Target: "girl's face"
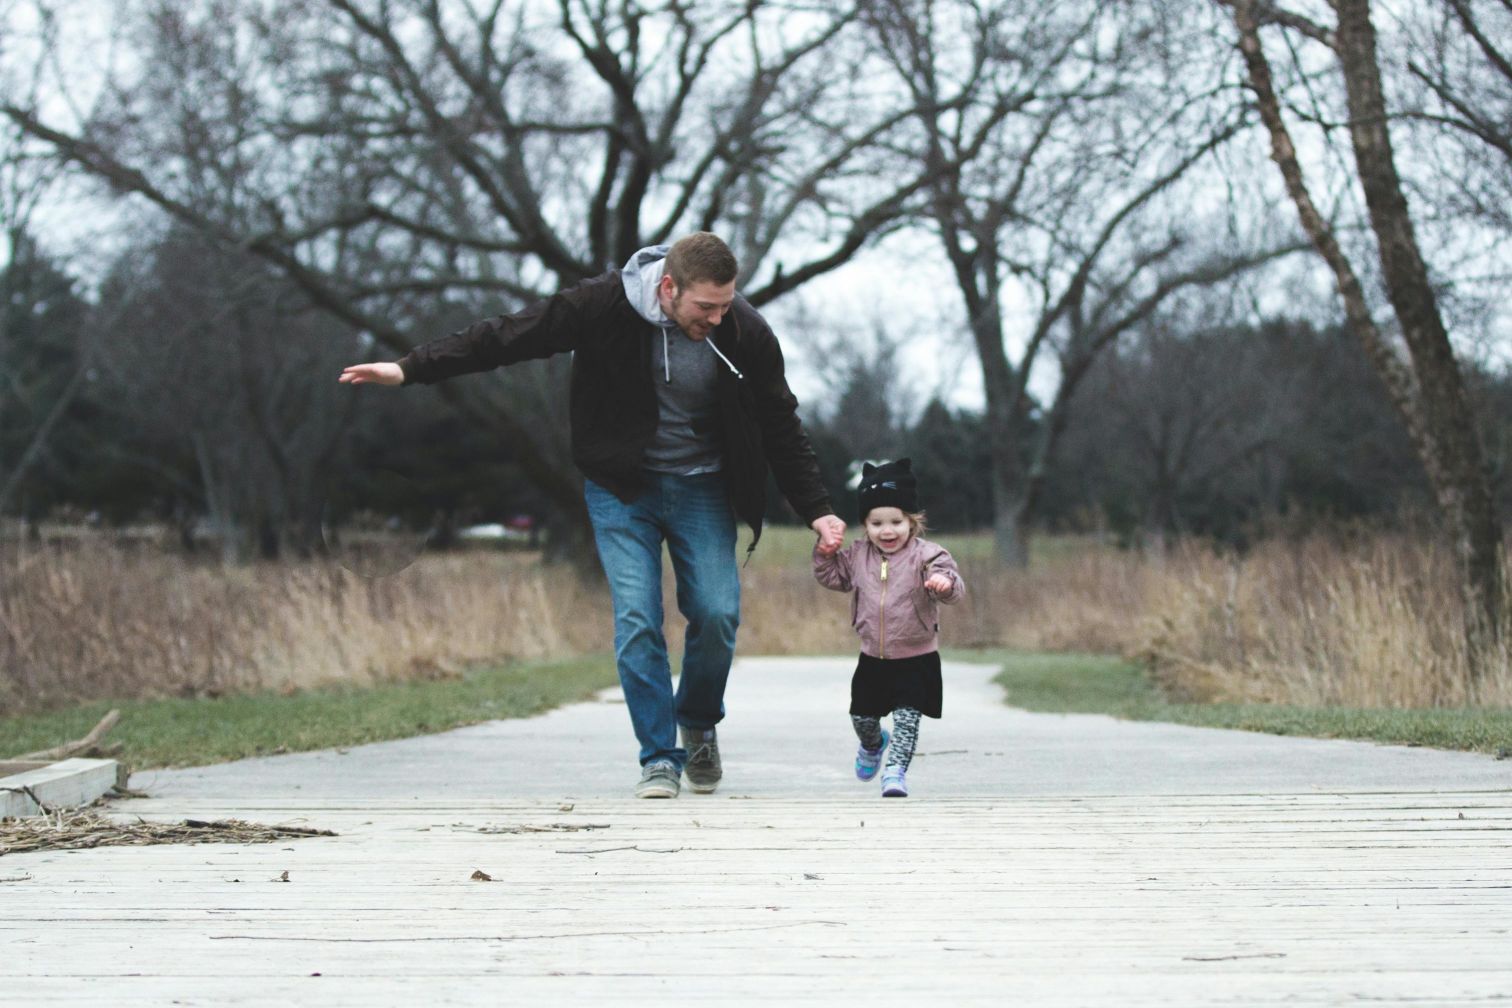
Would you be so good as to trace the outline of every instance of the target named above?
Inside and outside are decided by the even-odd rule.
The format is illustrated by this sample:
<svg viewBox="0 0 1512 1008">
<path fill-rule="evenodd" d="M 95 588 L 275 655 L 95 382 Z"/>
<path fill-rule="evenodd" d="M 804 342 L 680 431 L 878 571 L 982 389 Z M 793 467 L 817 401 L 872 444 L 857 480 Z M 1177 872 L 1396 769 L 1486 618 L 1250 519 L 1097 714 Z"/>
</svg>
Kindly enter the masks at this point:
<svg viewBox="0 0 1512 1008">
<path fill-rule="evenodd" d="M 865 529 L 868 537 L 872 544 L 885 553 L 891 554 L 902 548 L 907 542 L 911 534 L 911 526 L 907 515 L 897 507 L 876 507 L 867 514 L 865 521 Z"/>
</svg>

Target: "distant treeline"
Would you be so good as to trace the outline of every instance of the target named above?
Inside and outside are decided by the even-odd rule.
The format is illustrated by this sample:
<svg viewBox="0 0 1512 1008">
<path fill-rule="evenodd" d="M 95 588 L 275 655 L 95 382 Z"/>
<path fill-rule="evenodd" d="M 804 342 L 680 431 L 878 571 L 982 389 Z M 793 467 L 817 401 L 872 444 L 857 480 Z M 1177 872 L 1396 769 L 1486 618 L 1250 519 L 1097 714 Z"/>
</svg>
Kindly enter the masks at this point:
<svg viewBox="0 0 1512 1008">
<path fill-rule="evenodd" d="M 1425 512 L 1458 559 L 1472 651 L 1499 646 L 1507 592 L 1494 482 L 1502 479 L 1505 379 L 1484 352 L 1505 341 L 1512 218 L 1512 4 L 1502 0 L 1425 4 L 1061 0 L 876 0 L 854 4 L 588 4 L 480 4 L 457 0 L 246 4 L 180 0 L 120 5 L 105 46 L 88 5 L 38 4 L 0 51 L 0 262 L 8 267 L 0 345 L 0 515 L 39 518 L 67 505 L 108 523 L 153 519 L 237 558 L 318 552 L 330 527 L 396 524 L 433 529 L 440 543 L 459 522 L 538 514 L 550 549 L 588 559 L 587 517 L 566 442 L 566 358 L 399 393 L 337 387 L 343 364 L 390 358 L 472 319 L 520 307 L 695 229 L 719 233 L 738 255 L 740 292 L 769 315 L 810 312 L 781 335 L 800 354 L 822 341 L 826 395 L 803 405 L 837 494 L 856 458 L 914 455 L 938 527 L 990 525 L 997 559 L 1022 568 L 1037 528 L 1093 528 L 1142 542 L 1191 532 L 1238 540 L 1259 523 Z M 866 370 L 903 342 L 973 358 L 984 406 L 979 417 L 928 403 L 910 368 Z M 849 267 L 872 271 L 873 342 L 822 282 Z M 930 318 L 919 337 L 894 331 L 919 312 Z"/>
<path fill-rule="evenodd" d="M 1361 520 L 1394 525 L 1423 518 L 1433 506 L 1424 476 L 1398 418 L 1357 345 L 1343 329 L 1279 319 L 1258 327 L 1177 327 L 1159 318 L 1099 360 L 1077 390 L 1075 409 L 1049 460 L 1045 489 L 1032 516 L 1035 527 L 1048 530 L 1105 532 L 1122 542 L 1148 545 L 1185 534 L 1242 542 L 1280 521 L 1293 529 Z M 833 492 L 843 493 L 850 459 L 908 455 L 914 459 L 931 525 L 943 529 L 982 529 L 992 525 L 987 447 L 980 415 L 933 400 L 915 417 L 898 418 L 890 410 L 885 375 L 897 372 L 893 360 L 854 365 L 849 385 L 832 410 L 819 403 L 809 426 Z M 1512 379 L 1504 368 L 1464 363 L 1500 500 L 1506 503 L 1512 412 Z M 1032 411 L 1030 428 L 1042 426 L 1046 418 Z"/>
<path fill-rule="evenodd" d="M 27 244 L 3 272 L 6 394 L 0 398 L 0 502 L 7 517 L 91 516 L 105 526 L 152 522 L 177 529 L 185 549 L 210 538 L 235 557 L 305 555 L 321 550 L 331 528 L 392 525 L 429 530 L 441 541 L 458 526 L 529 513 L 548 528 L 570 528 L 576 516 L 558 514 L 500 432 L 453 406 L 441 388 L 354 390 L 334 382 L 341 365 L 374 354 L 359 334 L 309 306 L 263 263 L 229 256 L 186 232 L 124 257 L 96 296 L 86 299 L 60 267 Z M 1149 541 L 1186 533 L 1241 540 L 1264 522 L 1391 518 L 1431 507 L 1422 472 L 1374 373 L 1346 333 L 1296 320 L 1277 320 L 1257 328 L 1190 323 L 1171 312 L 1156 316 L 1096 363 L 1079 385 L 1071 418 L 1056 441 L 1032 522 L 1041 529 L 1105 531 L 1123 541 Z M 979 529 L 992 525 L 987 441 L 981 416 L 936 400 L 901 416 L 896 349 L 853 353 L 827 393 L 801 407 L 840 513 L 851 519 L 850 479 L 858 459 L 912 456 L 932 525 L 942 530 Z M 498 395 L 535 403 L 536 437 L 566 450 L 565 359 L 462 380 L 481 402 Z M 1506 484 L 1512 381 L 1503 369 L 1466 365 L 1497 486 Z M 460 324 L 468 313 L 454 308 L 433 320 L 437 333 Z M 1031 433 L 1046 421 L 1032 402 L 1024 422 Z M 791 519 L 773 491 L 777 520 Z"/>
</svg>

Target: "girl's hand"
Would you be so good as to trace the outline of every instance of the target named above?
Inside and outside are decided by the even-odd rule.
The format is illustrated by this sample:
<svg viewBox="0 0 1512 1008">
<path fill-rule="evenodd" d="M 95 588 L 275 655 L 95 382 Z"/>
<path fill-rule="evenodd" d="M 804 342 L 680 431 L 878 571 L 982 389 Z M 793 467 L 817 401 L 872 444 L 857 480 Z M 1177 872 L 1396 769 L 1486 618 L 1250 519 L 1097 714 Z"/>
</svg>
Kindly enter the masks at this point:
<svg viewBox="0 0 1512 1008">
<path fill-rule="evenodd" d="M 931 575 L 925 582 L 925 588 L 934 594 L 945 594 L 949 592 L 953 585 L 951 578 L 945 574 L 937 572 Z"/>
<path fill-rule="evenodd" d="M 835 554 L 843 546 L 845 527 L 845 522 L 833 514 L 820 517 L 812 522 L 811 527 L 816 533 L 818 537 L 816 548 L 820 555 L 828 556 Z"/>
</svg>

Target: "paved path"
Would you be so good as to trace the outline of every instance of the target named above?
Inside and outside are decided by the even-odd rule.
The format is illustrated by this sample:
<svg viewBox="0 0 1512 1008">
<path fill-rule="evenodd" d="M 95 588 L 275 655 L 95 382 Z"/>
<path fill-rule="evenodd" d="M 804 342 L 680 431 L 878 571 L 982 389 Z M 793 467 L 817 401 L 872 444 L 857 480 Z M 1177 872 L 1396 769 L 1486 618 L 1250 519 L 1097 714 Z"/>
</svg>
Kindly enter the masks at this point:
<svg viewBox="0 0 1512 1008">
<path fill-rule="evenodd" d="M 1477 754 L 1121 721 L 1106 716 L 1033 714 L 1005 706 L 991 666 L 947 663 L 944 718 L 924 720 L 911 783 L 916 798 L 966 797 L 1292 793 L 1512 788 L 1512 763 Z M 628 796 L 637 777 L 636 748 L 623 702 L 613 690 L 596 704 L 579 704 L 528 720 L 498 721 L 440 734 L 352 749 L 247 760 L 207 768 L 141 773 L 132 783 L 159 797 L 237 801 L 249 797 L 456 799 L 573 798 L 611 799 Z M 728 766 L 719 796 L 868 798 L 876 788 L 855 781 L 851 768 L 855 746 L 847 715 L 851 662 L 839 659 L 763 658 L 742 660 L 732 672 L 721 739 Z"/>
<path fill-rule="evenodd" d="M 637 774 L 627 716 L 612 696 L 541 716 L 333 753 L 301 754 L 133 777 L 152 796 L 116 808 L 151 818 L 240 818 L 334 828 L 341 836 L 271 845 L 121 848 L 0 858 L 0 999 L 17 1004 L 664 1004 L 669 1001 L 716 1004 L 1193 1004 L 1486 1003 L 1512 999 L 1512 763 L 1478 755 L 1019 712 L 1003 706 L 987 667 L 947 664 L 945 719 L 925 722 L 908 801 L 883 800 L 849 775 L 848 662 L 836 659 L 744 659 L 733 674 L 725 726 L 726 782 L 717 794 L 654 803 L 626 798 Z"/>
</svg>

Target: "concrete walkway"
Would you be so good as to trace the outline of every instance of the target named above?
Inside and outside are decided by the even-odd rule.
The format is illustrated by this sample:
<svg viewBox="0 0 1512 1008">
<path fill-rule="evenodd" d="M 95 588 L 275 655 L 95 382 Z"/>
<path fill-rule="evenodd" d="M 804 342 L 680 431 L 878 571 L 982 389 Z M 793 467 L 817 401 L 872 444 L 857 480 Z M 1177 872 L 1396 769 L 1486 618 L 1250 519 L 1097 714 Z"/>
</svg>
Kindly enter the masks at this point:
<svg viewBox="0 0 1512 1008">
<path fill-rule="evenodd" d="M 425 738 L 134 776 L 150 798 L 115 803 L 118 812 L 154 818 L 237 818 L 335 829 L 341 836 L 265 845 L 166 846 L 15 855 L 0 860 L 0 990 L 8 1004 L 427 1004 L 837 1004 L 1335 1004 L 1357 1000 L 1451 1005 L 1512 999 L 1512 763 L 1480 755 L 1021 712 L 1004 706 L 989 667 L 947 664 L 945 718 L 925 721 L 908 800 L 883 800 L 849 770 L 854 744 L 845 715 L 850 661 L 829 659 L 743 659 L 733 673 L 722 736 L 727 776 L 718 794 L 651 803 L 628 798 L 638 770 L 624 704 L 611 695 L 524 721 L 496 722 Z"/>
<path fill-rule="evenodd" d="M 1512 763 L 1477 754 L 1123 721 L 1104 716 L 1033 714 L 1005 706 L 994 666 L 947 663 L 943 719 L 924 719 L 910 780 L 915 798 L 967 797 L 1295 793 L 1512 788 Z M 206 768 L 139 773 L 132 783 L 158 797 L 236 801 L 251 797 L 454 799 L 607 799 L 628 797 L 638 776 L 637 748 L 617 689 L 593 704 L 574 705 L 529 720 L 497 721 L 430 736 L 334 751 L 251 759 Z M 728 764 L 719 797 L 868 798 L 878 789 L 855 781 L 851 767 L 856 743 L 847 716 L 852 659 L 759 658 L 741 660 L 732 672 L 720 736 Z"/>
</svg>

